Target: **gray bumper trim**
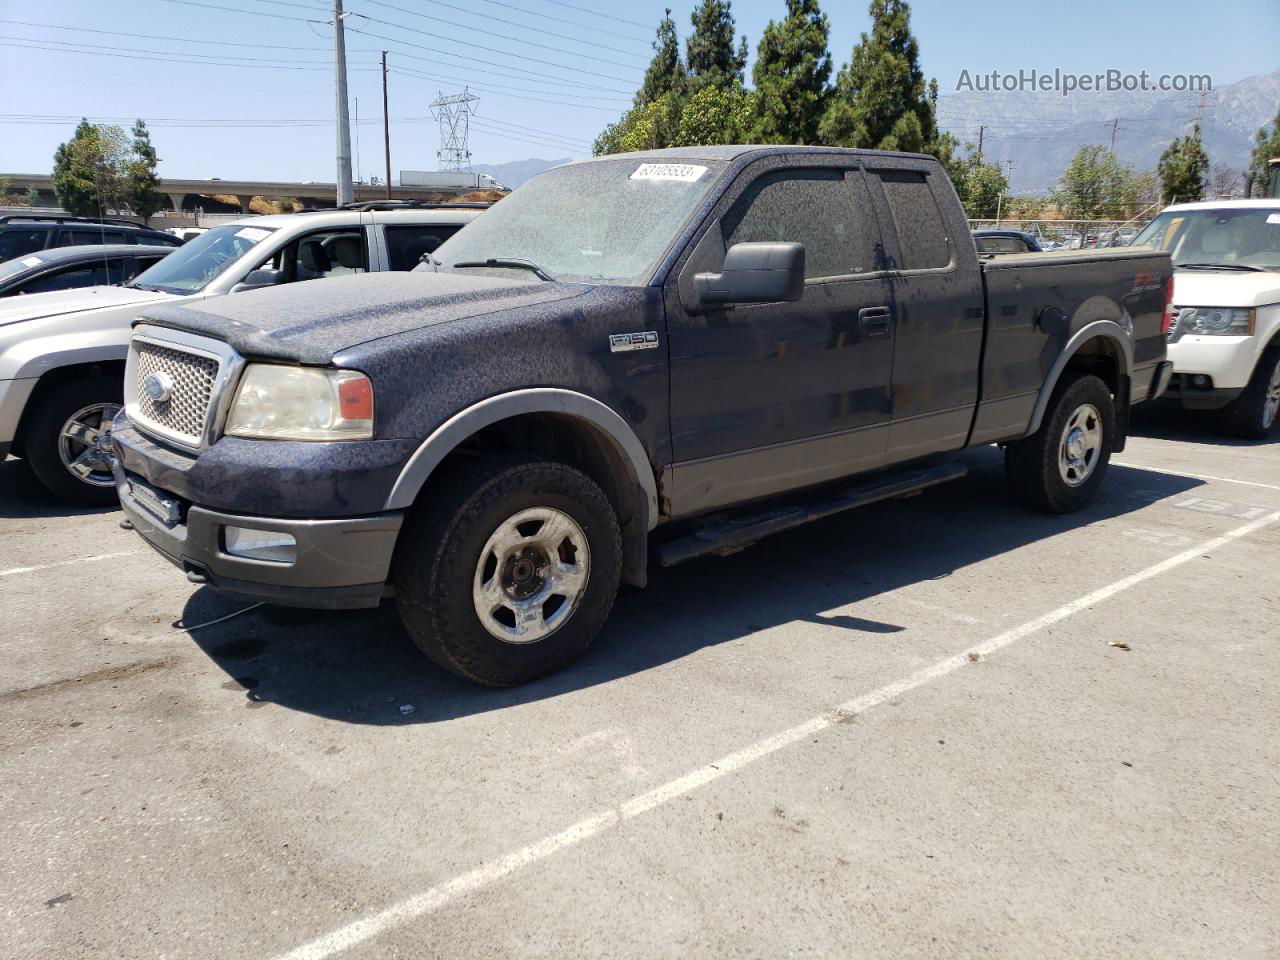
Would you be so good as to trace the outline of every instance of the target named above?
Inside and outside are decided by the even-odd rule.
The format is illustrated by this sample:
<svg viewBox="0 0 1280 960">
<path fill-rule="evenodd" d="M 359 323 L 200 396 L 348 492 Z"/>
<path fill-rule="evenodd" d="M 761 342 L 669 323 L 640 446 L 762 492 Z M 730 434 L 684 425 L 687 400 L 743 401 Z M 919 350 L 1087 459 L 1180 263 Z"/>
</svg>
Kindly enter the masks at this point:
<svg viewBox="0 0 1280 960">
<path fill-rule="evenodd" d="M 375 607 L 382 597 L 403 515 L 398 511 L 363 517 L 328 520 L 299 520 L 232 514 L 190 506 L 184 523 L 168 524 L 147 509 L 131 490 L 132 477 L 116 463 L 115 474 L 122 510 L 140 536 L 169 560 L 186 571 L 189 579 L 221 590 L 288 605 L 325 608 Z M 227 524 L 290 533 L 297 541 L 297 558 L 289 564 L 232 556 L 223 550 L 223 529 Z"/>
</svg>

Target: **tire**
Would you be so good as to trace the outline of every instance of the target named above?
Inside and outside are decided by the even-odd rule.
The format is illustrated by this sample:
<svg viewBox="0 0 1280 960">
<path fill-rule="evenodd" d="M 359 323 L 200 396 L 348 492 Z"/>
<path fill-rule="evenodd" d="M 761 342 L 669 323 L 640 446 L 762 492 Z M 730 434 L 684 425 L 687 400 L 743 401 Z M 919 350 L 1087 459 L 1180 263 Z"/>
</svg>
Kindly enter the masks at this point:
<svg viewBox="0 0 1280 960">
<path fill-rule="evenodd" d="M 39 392 L 30 401 L 29 414 L 22 427 L 22 453 L 37 478 L 47 489 L 63 501 L 82 506 L 110 506 L 119 504 L 105 448 L 98 445 L 109 441 L 109 423 L 122 404 L 122 384 L 121 379 L 97 376 L 68 381 Z"/>
<path fill-rule="evenodd" d="M 1223 420 L 1225 428 L 1234 435 L 1249 439 L 1264 439 L 1271 433 L 1280 417 L 1280 345 L 1274 345 L 1264 351 L 1244 391 L 1223 410 Z"/>
<path fill-rule="evenodd" d="M 1080 510 L 1093 499 L 1106 473 L 1115 434 L 1114 402 L 1107 385 L 1095 375 L 1082 375 L 1056 386 L 1040 428 L 1033 435 L 1005 446 L 1006 477 L 1015 495 L 1030 506 L 1052 513 L 1063 514 Z"/>
<path fill-rule="evenodd" d="M 418 648 L 444 669 L 483 686 L 515 686 L 559 670 L 585 652 L 606 620 L 617 593 L 621 571 L 621 539 L 615 512 L 601 488 L 582 472 L 563 464 L 524 457 L 491 457 L 464 464 L 431 489 L 429 500 L 412 514 L 401 533 L 391 575 L 403 624 Z M 557 584 L 555 569 L 563 572 Z"/>
</svg>

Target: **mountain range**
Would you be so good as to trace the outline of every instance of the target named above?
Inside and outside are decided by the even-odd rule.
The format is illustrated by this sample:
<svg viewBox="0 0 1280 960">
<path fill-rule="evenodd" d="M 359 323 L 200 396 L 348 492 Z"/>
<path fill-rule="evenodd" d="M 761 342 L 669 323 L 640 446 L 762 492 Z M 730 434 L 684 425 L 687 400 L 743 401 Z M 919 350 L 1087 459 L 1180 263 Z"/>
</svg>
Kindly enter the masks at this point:
<svg viewBox="0 0 1280 960">
<path fill-rule="evenodd" d="M 938 109 L 939 125 L 965 142 L 978 142 L 979 128 L 984 126 L 983 149 L 985 159 L 998 160 L 1009 174 L 1012 193 L 1038 193 L 1052 188 L 1079 147 L 1086 144 L 1110 145 L 1114 123 L 1116 154 L 1121 161 L 1138 170 L 1154 169 L 1162 152 L 1174 138 L 1190 133 L 1198 113 L 1202 119 L 1202 141 L 1213 165 L 1223 164 L 1239 175 L 1247 168 L 1257 129 L 1274 121 L 1280 105 L 1280 70 L 1250 78 L 1205 93 L 1202 105 L 1199 93 L 1166 92 L 1074 94 L 1007 92 L 966 92 L 940 95 Z"/>
</svg>

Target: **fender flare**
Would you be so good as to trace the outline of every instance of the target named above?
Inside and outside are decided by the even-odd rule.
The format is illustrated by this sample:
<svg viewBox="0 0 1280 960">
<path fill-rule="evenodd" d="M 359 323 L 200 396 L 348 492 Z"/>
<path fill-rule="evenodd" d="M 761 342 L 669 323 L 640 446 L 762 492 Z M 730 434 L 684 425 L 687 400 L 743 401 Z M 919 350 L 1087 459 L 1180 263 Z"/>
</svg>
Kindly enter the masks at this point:
<svg viewBox="0 0 1280 960">
<path fill-rule="evenodd" d="M 1124 367 L 1120 372 L 1122 377 L 1131 377 L 1133 368 L 1133 350 L 1128 332 L 1118 323 L 1112 320 L 1096 320 L 1085 325 L 1072 335 L 1059 353 L 1038 395 L 1025 437 L 1033 434 L 1039 429 L 1056 385 L 1069 362 L 1084 344 L 1097 337 L 1102 337 L 1115 343 L 1120 349 Z"/>
<path fill-rule="evenodd" d="M 659 515 L 656 484 L 652 468 L 644 448 L 632 428 L 609 406 L 584 394 L 557 388 L 528 388 L 497 395 L 470 406 L 451 417 L 433 431 L 412 455 L 401 471 L 386 501 L 385 510 L 400 510 L 410 507 L 433 471 L 462 441 L 487 426 L 518 415 L 534 413 L 558 413 L 586 421 L 611 442 L 623 463 L 628 464 L 633 475 L 632 479 L 647 500 L 646 523 L 649 530 L 655 526 Z"/>
</svg>

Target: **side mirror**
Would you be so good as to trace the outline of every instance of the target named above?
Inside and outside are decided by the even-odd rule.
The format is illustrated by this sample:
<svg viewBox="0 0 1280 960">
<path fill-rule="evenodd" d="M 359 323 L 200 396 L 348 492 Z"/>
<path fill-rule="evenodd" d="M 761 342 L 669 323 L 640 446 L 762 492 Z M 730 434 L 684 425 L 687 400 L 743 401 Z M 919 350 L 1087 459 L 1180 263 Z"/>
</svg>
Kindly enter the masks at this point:
<svg viewBox="0 0 1280 960">
<path fill-rule="evenodd" d="M 285 275 L 283 271 L 270 268 L 261 268 L 252 271 L 239 283 L 234 286 L 231 292 L 242 292 L 281 284 L 285 282 Z"/>
<path fill-rule="evenodd" d="M 703 305 L 797 301 L 801 299 L 804 287 L 805 249 L 803 244 L 792 242 L 749 242 L 732 245 L 726 253 L 721 274 L 701 273 L 694 276 L 695 287 L 700 301 Z"/>
</svg>

